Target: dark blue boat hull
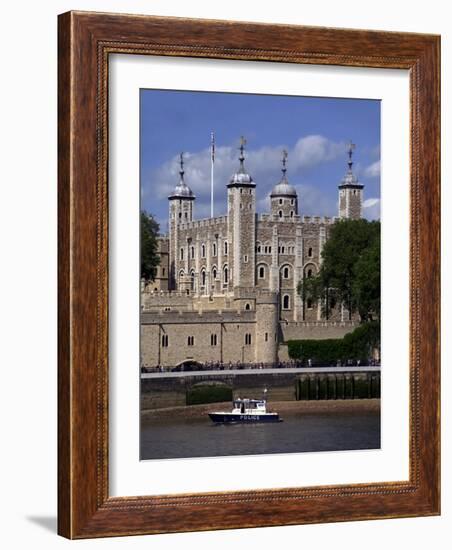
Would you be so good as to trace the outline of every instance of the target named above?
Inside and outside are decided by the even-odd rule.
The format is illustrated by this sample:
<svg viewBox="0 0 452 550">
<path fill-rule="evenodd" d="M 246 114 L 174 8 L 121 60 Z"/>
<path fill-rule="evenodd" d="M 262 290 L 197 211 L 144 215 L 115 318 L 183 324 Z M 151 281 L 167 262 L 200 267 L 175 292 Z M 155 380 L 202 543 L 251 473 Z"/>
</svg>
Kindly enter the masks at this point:
<svg viewBox="0 0 452 550">
<path fill-rule="evenodd" d="M 282 421 L 277 413 L 275 413 L 264 415 L 235 414 L 214 413 L 209 413 L 209 416 L 214 423 L 263 423 L 278 422 Z"/>
</svg>

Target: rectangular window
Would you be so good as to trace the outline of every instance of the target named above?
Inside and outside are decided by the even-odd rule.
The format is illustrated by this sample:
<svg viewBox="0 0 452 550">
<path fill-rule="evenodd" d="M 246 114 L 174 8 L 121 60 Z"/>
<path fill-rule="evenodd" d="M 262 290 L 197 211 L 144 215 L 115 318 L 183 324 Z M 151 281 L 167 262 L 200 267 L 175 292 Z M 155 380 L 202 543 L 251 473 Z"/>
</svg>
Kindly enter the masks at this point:
<svg viewBox="0 0 452 550">
<path fill-rule="evenodd" d="M 162 347 L 168 347 L 168 335 L 164 335 L 166 334 L 162 335 Z"/>
<path fill-rule="evenodd" d="M 251 345 L 251 334 L 247 333 L 246 335 L 245 333 L 245 345 Z"/>
<path fill-rule="evenodd" d="M 265 342 L 269 341 L 268 340 L 268 332 L 266 332 L 265 335 Z"/>
<path fill-rule="evenodd" d="M 217 344 L 217 335 L 215 334 L 211 334 L 211 346 L 216 346 Z"/>
<path fill-rule="evenodd" d="M 194 344 L 194 336 L 188 336 L 188 346 L 193 346 Z"/>
<path fill-rule="evenodd" d="M 248 255 L 244 255 L 244 263 L 247 263 L 248 261 Z"/>
</svg>

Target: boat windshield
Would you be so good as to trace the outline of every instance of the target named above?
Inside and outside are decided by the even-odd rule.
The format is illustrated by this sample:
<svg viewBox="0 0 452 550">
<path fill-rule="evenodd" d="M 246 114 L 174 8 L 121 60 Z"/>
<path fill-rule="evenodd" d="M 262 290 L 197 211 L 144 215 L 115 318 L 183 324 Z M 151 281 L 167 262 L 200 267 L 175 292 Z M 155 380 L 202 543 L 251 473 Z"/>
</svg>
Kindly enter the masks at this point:
<svg viewBox="0 0 452 550">
<path fill-rule="evenodd" d="M 254 400 L 242 399 L 238 399 L 234 401 L 233 400 L 233 404 L 234 408 L 238 408 L 240 409 L 244 408 L 249 409 L 260 408 L 264 406 L 265 406 L 265 400 Z"/>
</svg>

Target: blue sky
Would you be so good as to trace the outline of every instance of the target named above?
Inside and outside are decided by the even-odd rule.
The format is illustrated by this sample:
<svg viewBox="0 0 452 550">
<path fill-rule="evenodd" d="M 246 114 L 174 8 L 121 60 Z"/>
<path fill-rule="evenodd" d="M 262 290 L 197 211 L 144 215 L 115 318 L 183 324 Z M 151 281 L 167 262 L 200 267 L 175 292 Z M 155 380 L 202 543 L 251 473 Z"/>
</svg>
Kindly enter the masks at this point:
<svg viewBox="0 0 452 550">
<path fill-rule="evenodd" d="M 354 156 L 354 169 L 364 186 L 364 216 L 370 219 L 378 218 L 380 207 L 380 102 L 376 100 L 321 98 L 244 94 L 155 90 L 141 90 L 141 193 L 142 207 L 155 216 L 161 225 L 161 231 L 165 233 L 168 207 L 167 197 L 178 181 L 178 158 L 181 151 L 185 153 L 185 179 L 196 195 L 195 218 L 209 217 L 210 208 L 210 133 L 214 130 L 216 145 L 215 180 L 215 215 L 226 214 L 226 184 L 238 165 L 238 148 L 241 135 L 247 139 L 245 165 L 257 185 L 257 211 L 268 212 L 268 195 L 281 176 L 281 156 L 283 148 L 288 150 L 287 175 L 290 183 L 296 187 L 299 194 L 299 210 L 302 215 L 337 215 L 337 187 L 346 170 L 346 145 L 351 139 L 356 145 Z"/>
</svg>

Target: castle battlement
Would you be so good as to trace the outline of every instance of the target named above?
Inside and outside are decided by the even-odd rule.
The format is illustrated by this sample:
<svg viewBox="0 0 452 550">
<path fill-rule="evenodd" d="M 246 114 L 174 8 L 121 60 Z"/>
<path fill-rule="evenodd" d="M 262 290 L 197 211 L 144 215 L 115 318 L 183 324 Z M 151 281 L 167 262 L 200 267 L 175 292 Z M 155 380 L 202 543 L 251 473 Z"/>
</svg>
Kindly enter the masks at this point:
<svg viewBox="0 0 452 550">
<path fill-rule="evenodd" d="M 274 214 L 266 213 L 260 213 L 262 214 L 257 214 L 257 220 L 265 222 L 266 221 L 283 221 L 287 223 L 298 223 L 302 220 L 300 215 L 295 215 L 291 217 L 287 216 L 283 218 L 279 218 L 278 215 Z"/>
<path fill-rule="evenodd" d="M 281 218 L 275 214 L 263 213 L 257 215 L 258 221 L 265 222 L 277 222 L 292 223 L 296 224 L 298 223 L 322 225 L 321 224 L 327 225 L 331 225 L 337 222 L 340 219 L 337 217 L 319 216 L 295 215 L 291 217 L 287 216 Z"/>
<path fill-rule="evenodd" d="M 303 216 L 302 218 L 302 222 L 306 224 L 320 224 L 331 225 L 337 222 L 339 218 L 335 217 L 319 216 Z"/>
<path fill-rule="evenodd" d="M 293 328 L 319 327 L 352 327 L 356 326 L 360 323 L 355 320 L 333 321 L 328 320 L 320 321 L 287 321 L 285 320 L 280 322 L 282 325 Z"/>
<path fill-rule="evenodd" d="M 226 216 L 221 216 L 213 218 L 208 218 L 186 222 L 183 222 L 178 225 L 179 228 L 183 230 L 194 229 L 205 227 L 217 227 L 215 226 L 226 224 L 228 217 Z"/>
<path fill-rule="evenodd" d="M 219 309 L 217 310 L 210 310 L 188 311 L 180 310 L 162 311 L 146 311 L 141 313 L 141 325 L 167 324 L 204 323 L 254 323 L 256 318 L 256 311 L 245 311 L 237 309 L 233 309 L 225 310 Z"/>
</svg>

